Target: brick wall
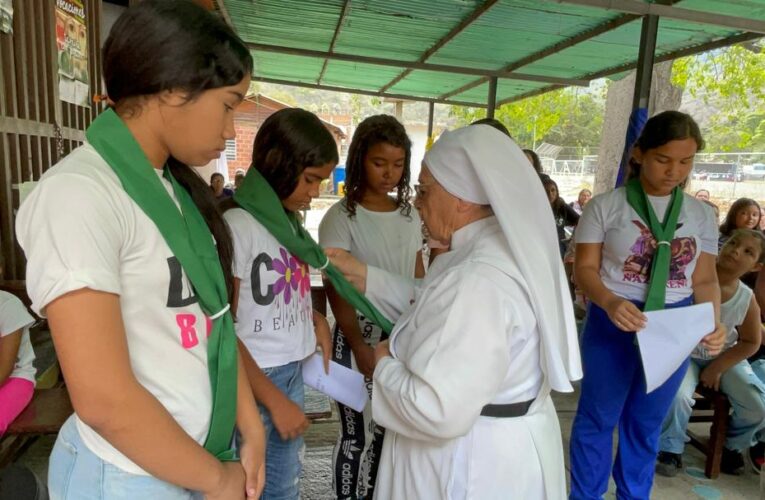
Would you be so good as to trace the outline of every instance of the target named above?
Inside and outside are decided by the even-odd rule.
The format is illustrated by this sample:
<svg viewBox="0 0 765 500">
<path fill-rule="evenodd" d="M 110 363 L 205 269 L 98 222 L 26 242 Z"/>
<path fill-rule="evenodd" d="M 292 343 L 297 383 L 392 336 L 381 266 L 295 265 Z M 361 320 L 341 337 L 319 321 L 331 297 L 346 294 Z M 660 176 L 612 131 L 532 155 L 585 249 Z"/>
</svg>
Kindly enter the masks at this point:
<svg viewBox="0 0 765 500">
<path fill-rule="evenodd" d="M 236 147 L 236 159 L 227 161 L 230 181 L 233 181 L 236 169 L 241 169 L 247 170 L 251 164 L 252 150 L 255 136 L 260 125 L 272 114 L 285 106 L 275 102 L 268 98 L 260 98 L 260 102 L 248 99 L 243 102 L 237 109 L 235 115 Z M 340 146 L 341 139 L 333 128 L 328 128 Z"/>
<path fill-rule="evenodd" d="M 236 170 L 241 168 L 245 170 L 250 166 L 252 149 L 255 135 L 258 128 L 257 124 L 247 119 L 235 119 L 236 141 L 236 160 L 228 160 L 227 164 L 229 172 L 229 178 L 233 180 Z"/>
</svg>

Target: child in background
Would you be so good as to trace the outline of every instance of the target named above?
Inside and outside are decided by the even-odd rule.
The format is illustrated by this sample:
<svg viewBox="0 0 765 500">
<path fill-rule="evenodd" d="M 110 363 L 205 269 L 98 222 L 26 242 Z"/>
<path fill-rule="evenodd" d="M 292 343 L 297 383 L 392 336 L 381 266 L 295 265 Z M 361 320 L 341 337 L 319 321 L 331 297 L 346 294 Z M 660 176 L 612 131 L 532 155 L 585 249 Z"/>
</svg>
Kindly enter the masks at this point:
<svg viewBox="0 0 765 500">
<path fill-rule="evenodd" d="M 580 216 L 570 205 L 566 204 L 560 195 L 557 183 L 549 177 L 541 180 L 547 194 L 551 207 L 555 221 L 558 235 L 560 256 L 563 258 L 571 235 L 567 233 L 566 228 L 574 227 L 578 224 Z"/>
<path fill-rule="evenodd" d="M 756 377 L 746 358 L 756 352 L 761 342 L 760 310 L 749 287 L 739 280 L 744 274 L 762 269 L 765 262 L 765 236 L 755 230 L 739 229 L 733 232 L 722 248 L 717 263 L 717 274 L 721 291 L 720 317 L 728 332 L 722 353 L 715 357 L 710 356 L 704 348 L 697 347 L 692 354 L 689 367 L 662 426 L 656 472 L 662 475 L 671 477 L 681 470 L 686 431 L 693 405 L 693 395 L 699 382 L 710 389 L 719 390 L 726 394 L 733 407 L 720 469 L 727 474 L 736 474 L 744 464 L 742 452 L 755 443 L 765 423 L 765 384 Z"/>
<path fill-rule="evenodd" d="M 410 173 L 411 143 L 402 124 L 392 116 L 378 115 L 367 118 L 360 123 L 352 139 L 346 164 L 346 190 L 344 199 L 332 206 L 324 217 L 319 228 L 320 244 L 324 246 L 345 249 L 360 260 L 403 276 L 420 278 L 424 276 L 421 222 L 417 212 L 410 203 Z M 372 498 L 384 433 L 371 418 L 371 401 L 361 413 L 339 403 L 341 430 L 333 457 L 334 484 L 337 497 L 343 499 Z M 327 281 L 328 296 L 336 321 L 333 349 L 334 360 L 342 365 L 356 369 L 366 376 L 370 392 L 374 358 L 374 348 L 380 340 L 383 331 L 361 315 L 335 292 Z"/>
<path fill-rule="evenodd" d="M 760 206 L 755 200 L 748 198 L 740 198 L 733 203 L 720 227 L 719 249 L 736 229 L 758 229 L 760 221 Z"/>
<path fill-rule="evenodd" d="M 29 327 L 33 324 L 34 320 L 22 303 L 16 296 L 4 291 L 0 291 L 0 437 L 4 434 L 8 427 L 30 402 L 34 392 L 36 372 L 33 363 L 35 357 L 29 336 Z"/>
<path fill-rule="evenodd" d="M 592 197 L 592 192 L 588 189 L 584 188 L 579 192 L 578 197 L 576 201 L 570 203 L 570 206 L 575 210 L 577 214 L 581 215 L 586 205 Z"/>
</svg>

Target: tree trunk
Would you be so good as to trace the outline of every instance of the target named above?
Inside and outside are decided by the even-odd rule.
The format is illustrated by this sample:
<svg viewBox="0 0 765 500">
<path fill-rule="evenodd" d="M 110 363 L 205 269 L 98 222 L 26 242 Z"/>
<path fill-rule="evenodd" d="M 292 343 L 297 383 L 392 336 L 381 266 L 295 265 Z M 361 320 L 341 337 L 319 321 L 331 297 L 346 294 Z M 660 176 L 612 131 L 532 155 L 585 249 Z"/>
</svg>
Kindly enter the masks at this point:
<svg viewBox="0 0 765 500">
<path fill-rule="evenodd" d="M 611 82 L 608 89 L 606 101 L 606 107 L 598 159 L 598 166 L 595 177 L 594 186 L 594 193 L 602 193 L 614 188 L 616 180 L 619 164 L 621 160 L 632 105 L 636 74 L 633 70 L 629 75 L 620 80 Z M 652 78 L 651 97 L 649 103 L 649 117 L 662 111 L 679 109 L 682 99 L 683 90 L 671 84 L 672 60 L 654 65 Z"/>
</svg>

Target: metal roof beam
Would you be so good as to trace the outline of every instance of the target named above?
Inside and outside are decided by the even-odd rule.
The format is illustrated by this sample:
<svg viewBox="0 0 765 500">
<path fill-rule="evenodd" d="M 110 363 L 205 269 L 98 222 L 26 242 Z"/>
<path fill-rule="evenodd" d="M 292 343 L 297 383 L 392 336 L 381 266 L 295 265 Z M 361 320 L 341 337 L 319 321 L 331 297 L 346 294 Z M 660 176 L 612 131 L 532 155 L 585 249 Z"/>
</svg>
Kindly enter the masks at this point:
<svg viewBox="0 0 765 500">
<path fill-rule="evenodd" d="M 525 66 L 578 44 L 591 39 L 602 34 L 620 27 L 641 17 L 636 15 L 624 14 L 598 25 L 591 29 L 587 30 L 525 57 L 507 65 L 503 68 L 507 71 L 513 71 L 518 68 Z"/>
<path fill-rule="evenodd" d="M 654 64 L 693 55 L 704 52 L 717 49 L 736 44 L 762 38 L 762 35 L 758 33 L 743 33 L 741 34 L 696 46 L 678 50 L 659 56 L 655 58 Z M 586 75 L 583 77 L 593 80 L 635 69 L 637 66 L 637 62 L 631 62 Z M 565 87 L 556 85 L 552 85 L 547 87 L 499 101 L 498 106 L 536 96 L 551 91 Z M 438 96 L 441 100 L 444 97 Z"/>
<path fill-rule="evenodd" d="M 374 57 L 321 51 L 256 43 L 246 43 L 251 50 L 317 58 L 323 58 L 375 65 L 456 74 L 502 78 L 516 80 L 548 83 L 572 86 L 589 86 L 589 81 L 581 79 L 560 78 L 538 75 L 534 75 L 496 70 L 490 70 L 447 65 L 397 60 Z"/>
<path fill-rule="evenodd" d="M 430 57 L 439 50 L 460 33 L 487 11 L 499 0 L 487 0 L 480 5 L 444 36 L 423 53 L 417 61 L 423 63 Z M 391 88 L 411 73 L 412 69 L 406 69 L 392 80 L 379 89 L 382 93 Z"/>
<path fill-rule="evenodd" d="M 693 47 L 678 50 L 656 57 L 654 64 L 692 55 L 744 42 L 762 38 L 762 35 L 758 33 L 743 33 L 734 36 L 717 40 Z M 631 62 L 586 75 L 586 78 L 597 79 L 637 68 L 637 62 Z"/>
<path fill-rule="evenodd" d="M 233 23 L 225 5 L 224 4 L 224 0 L 216 0 L 217 8 L 224 20 L 228 25 L 231 29 L 235 31 Z"/>
<path fill-rule="evenodd" d="M 632 14 L 624 14 L 596 26 L 566 39 L 511 63 L 502 68 L 507 71 L 514 71 L 521 67 L 525 66 L 598 36 L 641 18 L 643 16 Z M 486 77 L 477 80 L 448 93 L 439 96 L 440 98 L 447 99 L 454 96 L 476 87 L 488 81 Z M 676 3 L 682 0 L 661 0 L 668 5 Z M 536 91 L 531 92 L 536 96 Z"/>
<path fill-rule="evenodd" d="M 647 3 L 637 0 L 551 0 L 557 3 L 585 6 L 634 14 L 642 16 L 651 15 L 672 19 L 711 25 L 756 33 L 765 34 L 765 21 L 732 16 L 716 13 L 688 9 L 655 3 Z"/>
<path fill-rule="evenodd" d="M 460 101 L 455 101 L 418 96 L 371 91 L 341 87 L 310 83 L 276 79 L 253 75 L 252 80 L 267 83 L 308 88 L 320 90 L 357 94 L 395 99 L 400 99 L 425 102 L 445 104 L 481 108 L 487 108 L 487 103 L 480 103 Z"/>
<path fill-rule="evenodd" d="M 334 50 L 339 33 L 350 9 L 351 0 L 345 0 L 340 16 L 339 16 L 337 25 L 330 44 L 329 51 L 328 51 L 330 55 L 334 53 Z M 321 84 L 321 80 L 322 80 L 326 70 L 330 58 L 325 58 L 321 71 L 317 80 L 317 84 Z"/>
<path fill-rule="evenodd" d="M 488 91 L 487 104 L 488 104 L 486 118 L 494 118 L 495 111 L 497 103 L 497 77 L 492 77 L 489 81 L 489 87 Z"/>
<path fill-rule="evenodd" d="M 640 16 L 634 15 L 623 15 L 608 21 L 548 47 L 509 64 L 502 69 L 508 71 L 513 71 L 518 68 L 532 63 L 597 36 L 640 18 Z M 468 84 L 446 94 L 441 95 L 440 98 L 447 99 L 483 84 L 489 80 L 487 76 L 476 80 Z"/>
</svg>

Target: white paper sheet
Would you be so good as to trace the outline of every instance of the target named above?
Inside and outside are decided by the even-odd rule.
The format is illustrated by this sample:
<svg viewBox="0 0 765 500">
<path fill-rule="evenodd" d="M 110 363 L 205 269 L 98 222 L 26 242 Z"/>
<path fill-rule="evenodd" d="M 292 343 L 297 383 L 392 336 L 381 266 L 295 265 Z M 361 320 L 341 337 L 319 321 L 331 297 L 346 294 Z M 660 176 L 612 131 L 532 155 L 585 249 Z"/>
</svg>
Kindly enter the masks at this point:
<svg viewBox="0 0 765 500">
<path fill-rule="evenodd" d="M 646 327 L 637 333 L 637 337 L 646 379 L 647 393 L 651 392 L 664 383 L 677 369 L 690 354 L 702 338 L 713 331 L 715 326 L 713 306 L 711 302 L 691 306 L 654 311 L 645 313 L 647 318 Z"/>
<path fill-rule="evenodd" d="M 338 402 L 350 407 L 359 412 L 363 410 L 369 398 L 364 377 L 361 373 L 330 360 L 329 374 L 325 373 L 321 353 L 316 353 L 303 361 L 303 376 L 305 384 L 325 394 Z"/>
</svg>

